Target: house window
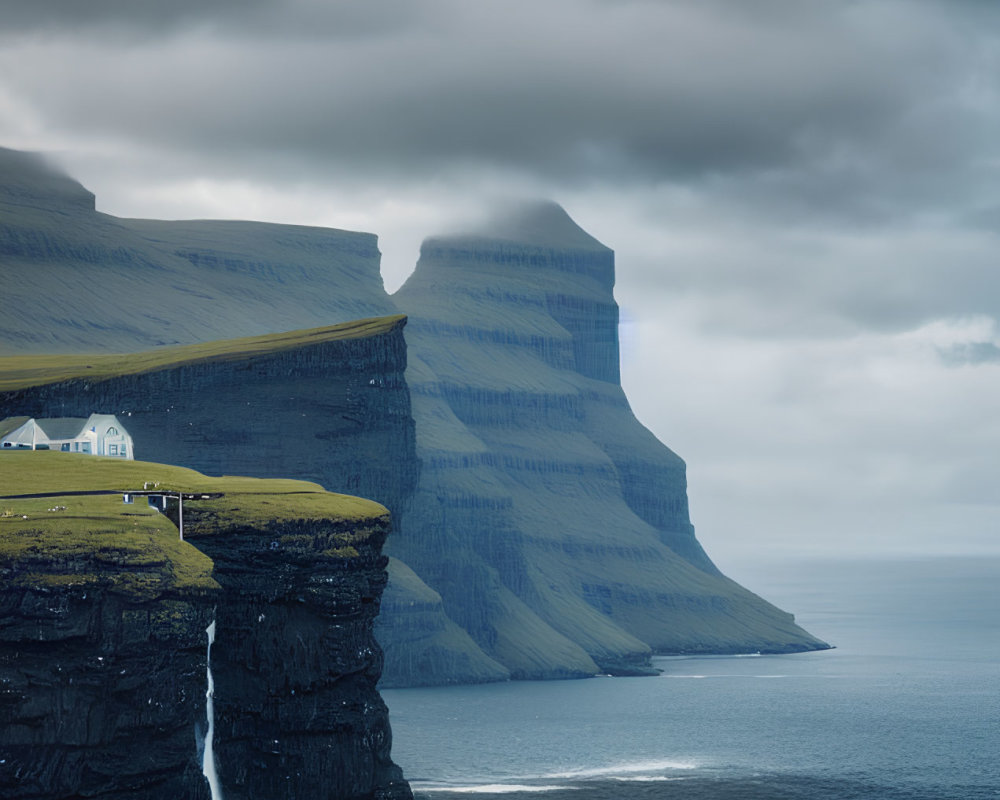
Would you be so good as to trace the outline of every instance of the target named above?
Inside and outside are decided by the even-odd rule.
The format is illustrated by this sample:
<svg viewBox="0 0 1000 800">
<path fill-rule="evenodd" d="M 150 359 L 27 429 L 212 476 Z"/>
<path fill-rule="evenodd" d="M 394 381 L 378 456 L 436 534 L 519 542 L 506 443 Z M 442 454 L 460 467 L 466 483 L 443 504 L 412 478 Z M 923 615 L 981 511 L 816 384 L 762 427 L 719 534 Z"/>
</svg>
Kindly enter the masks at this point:
<svg viewBox="0 0 1000 800">
<path fill-rule="evenodd" d="M 118 456 L 118 444 L 109 444 L 109 456 Z"/>
<path fill-rule="evenodd" d="M 90 442 L 83 442 L 82 445 L 81 452 L 87 454 L 91 454 L 91 447 Z"/>
<path fill-rule="evenodd" d="M 107 429 L 105 436 L 119 436 L 119 431 L 114 427 L 112 426 Z"/>
<path fill-rule="evenodd" d="M 4 442 L 3 445 L 4 448 L 10 448 L 12 447 L 12 443 L 10 442 Z"/>
<path fill-rule="evenodd" d="M 70 443 L 67 442 L 62 444 L 60 448 L 62 452 L 69 452 L 70 450 Z"/>
</svg>

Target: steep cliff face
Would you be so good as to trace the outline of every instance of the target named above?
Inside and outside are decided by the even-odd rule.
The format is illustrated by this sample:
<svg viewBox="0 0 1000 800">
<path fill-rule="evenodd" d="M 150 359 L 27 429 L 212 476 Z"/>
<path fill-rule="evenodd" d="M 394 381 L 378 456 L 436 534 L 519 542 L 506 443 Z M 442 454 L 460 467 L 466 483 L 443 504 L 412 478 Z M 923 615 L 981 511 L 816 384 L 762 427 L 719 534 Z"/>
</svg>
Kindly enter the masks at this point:
<svg viewBox="0 0 1000 800">
<path fill-rule="evenodd" d="M 167 344 L 184 344 L 325 325 L 395 312 L 382 286 L 376 237 L 371 234 L 298 226 L 216 221 L 168 222 L 118 219 L 95 211 L 93 194 L 34 155 L 0 148 L 0 279 L 4 293 L 4 313 L 0 323 L 0 353 L 127 352 Z"/>
<path fill-rule="evenodd" d="M 211 578 L 211 560 L 178 540 L 174 526 L 147 507 L 124 514 L 120 496 L 69 495 L 34 499 L 0 499 L 0 795 L 6 798 L 53 798 L 92 797 L 153 800 L 186 797 L 208 800 L 208 787 L 202 774 L 197 731 L 205 731 L 205 630 L 213 616 L 219 587 Z M 67 487 L 49 484 L 38 463 L 63 471 L 71 455 L 26 452 L 0 454 L 0 494 L 27 489 L 25 477 L 35 471 L 31 491 L 68 491 Z M 78 488 L 88 478 L 77 472 L 74 482 Z"/>
<path fill-rule="evenodd" d="M 212 613 L 211 605 L 168 595 L 140 601 L 124 597 L 105 587 L 66 585 L 5 587 L 0 594 L 0 754 L 0 795 L 6 798 L 71 798 L 80 797 L 164 799 L 186 797 L 208 800 L 208 787 L 202 775 L 196 728 L 205 729 L 205 631 Z M 61 570 L 55 562 L 46 568 Z"/>
<path fill-rule="evenodd" d="M 13 357 L 0 359 L 0 417 L 22 414 L 49 417 L 87 415 L 91 408 L 114 409 L 128 429 L 139 457 L 179 464 L 212 474 L 279 475 L 320 482 L 328 489 L 376 499 L 397 515 L 412 499 L 419 471 L 409 393 L 404 378 L 407 352 L 403 334 L 406 319 L 399 316 L 347 323 L 326 328 L 117 356 Z M 428 605 L 421 597 L 435 592 L 398 564 L 400 570 L 385 598 L 392 617 L 388 677 L 390 685 L 495 680 L 509 678 L 509 671 L 489 658 L 445 613 L 439 600 Z"/>
<path fill-rule="evenodd" d="M 406 509 L 389 552 L 402 558 L 442 595 L 446 612 L 460 622 L 487 654 L 522 677 L 603 670 L 623 673 L 640 666 L 651 652 L 793 651 L 825 646 L 795 625 L 790 617 L 722 576 L 698 544 L 688 517 L 684 463 L 635 421 L 619 384 L 613 253 L 574 225 L 559 207 L 547 204 L 531 208 L 491 228 L 491 234 L 425 241 L 416 271 L 393 299 L 409 316 L 410 369 L 407 374 L 417 425 L 417 447 L 423 466 L 416 502 Z M 442 547 L 462 553 L 457 562 L 428 558 Z"/>
<path fill-rule="evenodd" d="M 0 392 L 0 415 L 87 416 L 93 408 L 112 409 L 127 427 L 139 457 L 181 465 L 212 474 L 237 474 L 261 477 L 283 476 L 322 482 L 328 490 L 375 498 L 395 511 L 412 491 L 418 473 L 409 395 L 403 376 L 406 364 L 405 317 L 396 317 L 362 321 L 280 336 L 212 343 L 208 346 L 163 350 L 122 359 L 84 359 L 65 368 L 66 379 Z M 0 364 L 0 374 L 15 376 L 18 362 L 30 370 L 31 359 Z"/>
<path fill-rule="evenodd" d="M 213 752 L 223 796 L 236 799 L 326 797 L 342 800 L 406 800 L 413 796 L 390 756 L 391 737 L 387 712 L 376 690 L 383 656 L 371 630 L 387 575 L 381 548 L 390 526 L 385 508 L 372 502 L 328 493 L 307 482 L 207 477 L 191 470 L 82 455 L 31 451 L 0 453 L 0 485 L 8 495 L 0 500 L 0 645 L 0 790 L 5 798 L 117 798 L 209 800 L 209 783 L 203 771 L 204 752 Z M 186 501 L 184 542 L 178 539 L 176 504 L 163 516 L 141 502 L 127 507 L 112 489 L 145 484 L 210 498 Z M 215 713 L 207 712 L 208 624 L 217 632 L 211 652 Z M 27 497 L 25 489 L 45 491 L 50 497 Z"/>
<path fill-rule="evenodd" d="M 203 507 L 210 504 L 194 502 L 188 508 L 191 541 L 215 560 L 215 576 L 224 589 L 217 610 L 212 662 L 215 679 L 215 749 L 222 795 L 233 800 L 297 800 L 304 797 L 395 800 L 413 797 L 398 767 L 390 761 L 391 737 L 387 710 L 375 687 L 382 669 L 382 651 L 374 638 L 372 627 L 387 578 L 381 548 L 390 527 L 386 511 L 372 502 L 365 514 L 348 520 L 288 520 L 266 524 L 247 523 L 228 525 Z"/>
<path fill-rule="evenodd" d="M 397 559 L 390 559 L 388 569 L 391 580 L 382 600 L 382 611 L 375 625 L 379 641 L 387 645 L 381 686 L 387 688 L 456 683 L 477 683 L 508 680 L 511 676 L 511 671 L 485 654 L 464 629 L 445 613 L 441 596 L 420 579 L 412 569 Z"/>
</svg>

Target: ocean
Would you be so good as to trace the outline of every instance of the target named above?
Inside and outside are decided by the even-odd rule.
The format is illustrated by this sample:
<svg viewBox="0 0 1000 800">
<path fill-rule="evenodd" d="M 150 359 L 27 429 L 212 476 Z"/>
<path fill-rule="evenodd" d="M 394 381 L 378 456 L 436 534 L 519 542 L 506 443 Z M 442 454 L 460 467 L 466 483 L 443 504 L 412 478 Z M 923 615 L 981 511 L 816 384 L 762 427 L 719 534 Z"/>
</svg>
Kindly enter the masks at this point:
<svg viewBox="0 0 1000 800">
<path fill-rule="evenodd" d="M 735 576 L 766 598 L 795 614 L 801 625 L 837 647 L 831 651 L 775 656 L 657 658 L 660 677 L 613 678 L 382 691 L 390 709 L 394 737 L 393 754 L 420 799 L 440 800 L 466 794 L 508 800 L 603 800 L 614 798 L 693 800 L 970 800 L 1000 797 L 1000 558 L 943 558 L 917 560 L 787 562 Z"/>
</svg>

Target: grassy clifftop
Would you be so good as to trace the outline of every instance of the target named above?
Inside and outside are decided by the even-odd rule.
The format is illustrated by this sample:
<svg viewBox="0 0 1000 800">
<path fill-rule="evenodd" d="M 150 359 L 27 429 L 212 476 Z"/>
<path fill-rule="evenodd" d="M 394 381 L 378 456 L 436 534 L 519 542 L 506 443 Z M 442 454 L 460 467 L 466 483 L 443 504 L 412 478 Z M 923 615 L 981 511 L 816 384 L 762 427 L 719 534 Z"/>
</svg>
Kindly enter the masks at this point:
<svg viewBox="0 0 1000 800">
<path fill-rule="evenodd" d="M 118 493 L 127 489 L 142 489 L 145 484 L 166 491 L 218 494 L 213 499 L 193 502 L 185 536 L 210 536 L 218 526 L 265 525 L 293 520 L 315 520 L 338 525 L 357 521 L 359 530 L 368 530 L 367 523 L 387 514 L 382 505 L 359 498 L 329 493 L 317 484 L 301 481 L 205 476 L 193 470 L 168 465 L 48 451 L 17 451 L 0 454 L 0 574 L 10 585 L 55 586 L 103 586 L 141 600 L 172 593 L 215 589 L 212 560 L 186 541 L 180 541 L 176 525 L 141 501 L 126 506 Z M 351 556 L 356 536 L 345 530 L 336 541 L 343 549 L 335 555 Z M 79 494 L 105 491 L 115 494 Z M 46 497 L 23 497 L 34 494 L 51 495 Z"/>
<path fill-rule="evenodd" d="M 77 354 L 10 356 L 0 358 L 0 391 L 10 391 L 75 379 L 99 380 L 199 362 L 236 360 L 250 356 L 267 354 L 329 341 L 364 338 L 388 333 L 405 322 L 405 315 L 394 315 L 357 320 L 330 326 L 184 346 L 168 347 L 127 354 Z"/>
</svg>

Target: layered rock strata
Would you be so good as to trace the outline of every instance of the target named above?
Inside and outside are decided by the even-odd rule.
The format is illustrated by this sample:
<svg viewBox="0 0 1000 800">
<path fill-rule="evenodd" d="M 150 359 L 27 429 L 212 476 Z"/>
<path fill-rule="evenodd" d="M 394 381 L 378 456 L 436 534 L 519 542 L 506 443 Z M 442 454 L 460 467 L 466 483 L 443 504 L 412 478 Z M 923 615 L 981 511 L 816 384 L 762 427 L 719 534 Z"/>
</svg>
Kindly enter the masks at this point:
<svg viewBox="0 0 1000 800">
<path fill-rule="evenodd" d="M 792 618 L 721 575 L 699 545 L 688 515 L 684 462 L 635 421 L 619 382 L 613 252 L 579 229 L 558 206 L 545 204 L 523 210 L 481 235 L 426 240 L 415 272 L 393 298 L 409 316 L 410 367 L 407 374 L 417 426 L 417 451 L 423 466 L 415 500 L 406 508 L 389 553 L 402 559 L 441 595 L 445 611 L 467 631 L 488 656 L 523 678 L 640 670 L 651 652 L 786 652 L 826 646 L 795 625 Z M 434 552 L 459 552 L 458 559 L 436 559 Z"/>
<path fill-rule="evenodd" d="M 407 350 L 403 335 L 406 318 L 395 316 L 283 334 L 148 351 L 126 356 L 0 357 L 0 417 L 23 414 L 47 417 L 86 415 L 88 408 L 112 408 L 127 427 L 139 457 L 180 464 L 212 474 L 281 475 L 320 482 L 330 490 L 376 498 L 397 515 L 412 497 L 419 471 L 409 394 L 404 378 Z M 428 605 L 423 598 L 437 595 L 416 576 L 402 568 L 388 604 L 394 633 L 386 638 L 406 644 L 393 649 L 388 671 L 390 684 L 399 685 L 395 675 L 405 675 L 407 683 L 467 682 L 506 679 L 509 671 L 489 658 L 444 612 L 439 598 Z"/>
</svg>

